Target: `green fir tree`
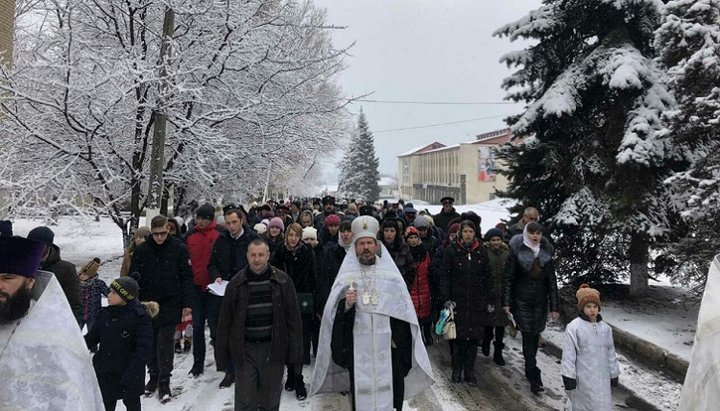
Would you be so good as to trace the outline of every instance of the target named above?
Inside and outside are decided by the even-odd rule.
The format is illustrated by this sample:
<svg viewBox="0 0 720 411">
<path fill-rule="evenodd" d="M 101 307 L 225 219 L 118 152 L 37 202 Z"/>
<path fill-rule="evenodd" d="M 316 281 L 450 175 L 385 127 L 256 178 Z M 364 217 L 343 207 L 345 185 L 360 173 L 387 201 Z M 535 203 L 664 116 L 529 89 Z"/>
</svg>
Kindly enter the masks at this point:
<svg viewBox="0 0 720 411">
<path fill-rule="evenodd" d="M 348 198 L 369 202 L 377 201 L 380 195 L 379 178 L 379 159 L 375 156 L 374 138 L 369 128 L 364 113 L 361 109 L 358 120 L 358 125 L 354 132 L 347 150 L 344 155 L 340 168 L 339 185 L 339 193 Z"/>
</svg>

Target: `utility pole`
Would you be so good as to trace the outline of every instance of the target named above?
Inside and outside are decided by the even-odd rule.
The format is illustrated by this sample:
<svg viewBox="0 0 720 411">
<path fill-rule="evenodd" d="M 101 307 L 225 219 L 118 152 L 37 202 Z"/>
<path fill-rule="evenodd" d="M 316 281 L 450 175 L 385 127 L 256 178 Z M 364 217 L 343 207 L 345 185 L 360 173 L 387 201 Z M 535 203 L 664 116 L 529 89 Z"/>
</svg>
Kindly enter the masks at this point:
<svg viewBox="0 0 720 411">
<path fill-rule="evenodd" d="M 160 213 L 161 201 L 163 196 L 164 184 L 163 178 L 164 166 L 164 150 L 166 135 L 166 128 L 167 120 L 165 95 L 169 88 L 168 73 L 167 66 L 170 60 L 172 35 L 174 35 L 174 11 L 171 7 L 166 7 L 163 24 L 162 39 L 160 54 L 160 78 L 158 103 L 154 113 L 155 119 L 154 124 L 152 149 L 150 161 L 150 174 L 148 198 L 146 209 L 146 223 L 149 227 L 152 218 Z"/>
</svg>

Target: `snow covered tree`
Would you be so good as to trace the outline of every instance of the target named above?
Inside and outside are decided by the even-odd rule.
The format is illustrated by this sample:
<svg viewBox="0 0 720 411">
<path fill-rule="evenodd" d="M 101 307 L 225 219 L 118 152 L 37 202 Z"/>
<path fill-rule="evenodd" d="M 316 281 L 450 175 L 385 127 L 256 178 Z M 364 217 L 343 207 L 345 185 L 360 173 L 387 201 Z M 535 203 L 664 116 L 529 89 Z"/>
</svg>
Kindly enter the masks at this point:
<svg viewBox="0 0 720 411">
<path fill-rule="evenodd" d="M 660 22 L 660 0 L 546 0 L 542 6 L 525 17 L 498 30 L 495 35 L 534 41 L 530 47 L 504 55 L 501 61 L 517 69 L 503 84 L 509 99 L 529 104 L 524 113 L 509 120 L 518 144 L 506 147 L 499 155 L 507 165 L 509 188 L 504 195 L 519 200 L 514 212 L 531 205 L 540 209 L 541 220 L 548 225 L 555 244 L 559 275 L 567 280 L 584 275 L 603 281 L 630 274 L 630 295 L 642 297 L 648 290 L 649 246 L 670 231 L 672 210 L 668 191 L 663 181 L 670 176 L 675 156 L 672 141 L 661 132 L 660 114 L 673 105 L 673 99 L 664 86 L 664 75 L 655 62 L 654 33 Z"/>
<path fill-rule="evenodd" d="M 685 161 L 685 168 L 668 180 L 677 197 L 676 203 L 682 214 L 687 230 L 679 241 L 669 245 L 662 265 L 674 279 L 686 285 L 703 285 L 709 263 L 720 248 L 719 234 L 720 227 L 720 161 L 720 0 L 678 0 L 669 2 L 664 6 L 662 24 L 656 33 L 656 44 L 660 56 L 668 71 L 668 86 L 677 100 L 677 108 L 665 113 L 670 136 L 679 148 Z"/>
<path fill-rule="evenodd" d="M 163 182 L 187 202 L 201 198 L 235 198 L 261 191 L 269 169 L 289 170 L 314 158 L 321 149 L 334 148 L 347 131 L 346 110 L 334 77 L 343 67 L 344 51 L 333 48 L 324 12 L 315 8 L 310 1 L 251 0 L 240 2 L 204 0 L 98 0 L 91 2 L 42 0 L 33 2 L 30 13 L 42 22 L 27 26 L 19 37 L 14 68 L 0 72 L 0 109 L 7 113 L 0 127 L 5 164 L 0 169 L 0 191 L 5 191 L 16 212 L 36 213 L 41 210 L 75 208 L 78 212 L 107 213 L 125 233 L 136 226 L 146 203 L 151 139 L 156 113 L 165 112 L 168 119 Z M 176 15 L 171 57 L 160 59 L 162 21 L 165 8 L 170 7 Z M 129 222 L 124 210 L 130 210 Z"/>
<path fill-rule="evenodd" d="M 364 201 L 375 201 L 379 199 L 380 192 L 379 181 L 379 160 L 375 155 L 374 138 L 369 128 L 364 113 L 361 109 L 358 119 L 358 125 L 352 136 L 351 140 L 340 165 L 339 184 L 339 191 L 343 196 Z"/>
</svg>

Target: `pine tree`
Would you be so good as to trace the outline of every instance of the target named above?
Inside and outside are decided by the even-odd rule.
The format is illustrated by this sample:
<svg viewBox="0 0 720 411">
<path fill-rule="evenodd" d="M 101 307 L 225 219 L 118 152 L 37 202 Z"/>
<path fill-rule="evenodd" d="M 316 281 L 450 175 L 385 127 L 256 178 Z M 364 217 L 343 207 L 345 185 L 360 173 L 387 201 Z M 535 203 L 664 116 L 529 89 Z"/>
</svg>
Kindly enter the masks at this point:
<svg viewBox="0 0 720 411">
<path fill-rule="evenodd" d="M 521 143 L 504 149 L 498 156 L 506 162 L 509 187 L 504 195 L 519 200 L 514 212 L 531 205 L 539 208 L 543 222 L 549 225 L 555 244 L 558 272 L 566 280 L 585 274 L 598 280 L 613 280 L 618 276 L 630 274 L 630 295 L 641 296 L 648 291 L 649 246 L 670 231 L 672 212 L 663 180 L 670 176 L 674 152 L 669 138 L 661 133 L 660 114 L 674 103 L 664 86 L 663 73 L 654 61 L 653 33 L 660 23 L 660 2 L 652 0 L 546 0 L 542 6 L 524 18 L 499 29 L 495 35 L 534 40 L 535 44 L 525 49 L 507 54 L 501 60 L 518 68 L 503 84 L 511 100 L 529 103 L 523 114 L 509 119 L 514 135 L 524 139 Z"/>
<path fill-rule="evenodd" d="M 364 201 L 375 201 L 379 199 L 380 192 L 379 181 L 379 160 L 375 155 L 374 140 L 363 111 L 361 109 L 358 120 L 358 125 L 354 132 L 347 150 L 340 165 L 339 190 L 343 196 Z"/>
<path fill-rule="evenodd" d="M 662 24 L 656 33 L 656 44 L 659 54 L 669 73 L 668 85 L 678 101 L 677 109 L 666 113 L 670 135 L 682 153 L 686 167 L 670 180 L 688 230 L 682 240 L 669 245 L 663 267 L 668 271 L 672 278 L 685 285 L 703 285 L 709 263 L 720 248 L 718 237 L 720 222 L 717 217 L 720 213 L 720 128 L 720 45 L 720 0 L 679 0 L 668 2 L 664 7 Z"/>
</svg>

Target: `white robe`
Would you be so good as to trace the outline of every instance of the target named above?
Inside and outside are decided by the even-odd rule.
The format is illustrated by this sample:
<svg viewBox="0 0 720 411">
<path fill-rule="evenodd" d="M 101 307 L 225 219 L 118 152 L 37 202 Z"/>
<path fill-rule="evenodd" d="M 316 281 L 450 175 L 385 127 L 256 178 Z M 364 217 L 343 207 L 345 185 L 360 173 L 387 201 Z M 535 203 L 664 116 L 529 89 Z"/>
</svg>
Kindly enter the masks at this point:
<svg viewBox="0 0 720 411">
<path fill-rule="evenodd" d="M 32 294 L 36 303 L 15 328 L 16 322 L 3 327 L 0 349 L 0 410 L 7 411 L 56 411 L 60 410 L 95 411 L 104 409 L 102 398 L 86 344 L 66 298 L 56 278 L 51 273 L 38 272 Z"/>
<path fill-rule="evenodd" d="M 384 258 L 378 257 L 373 273 L 379 295 L 378 306 L 364 305 L 361 296 L 366 285 L 361 276 L 361 266 L 353 249 L 346 255 L 333 286 L 324 310 L 320 333 L 318 354 L 310 385 L 310 395 L 347 391 L 350 387 L 350 373 L 333 362 L 331 348 L 332 330 L 338 304 L 352 282 L 358 292 L 355 321 L 353 330 L 354 344 L 355 384 L 355 403 L 358 411 L 392 409 L 392 383 L 389 317 L 397 318 L 410 324 L 412 337 L 412 367 L 405 379 L 404 399 L 410 399 L 434 383 L 429 359 L 422 340 L 417 318 L 406 284 L 386 248 L 381 245 Z"/>
<path fill-rule="evenodd" d="M 680 411 L 696 411 L 717 410 L 720 403 L 720 254 L 713 259 L 710 265 L 707 281 L 699 312 L 698 323 L 688 370 L 686 374 L 681 396 L 679 408 Z"/>
<path fill-rule="evenodd" d="M 569 399 L 566 405 L 565 411 L 612 411 L 612 398 L 610 380 L 619 376 L 619 367 L 614 346 L 611 327 L 603 321 L 592 323 L 581 318 L 576 318 L 566 326 L 561 366 L 563 376 L 575 379 L 577 383 L 577 388 L 568 392 Z"/>
</svg>

